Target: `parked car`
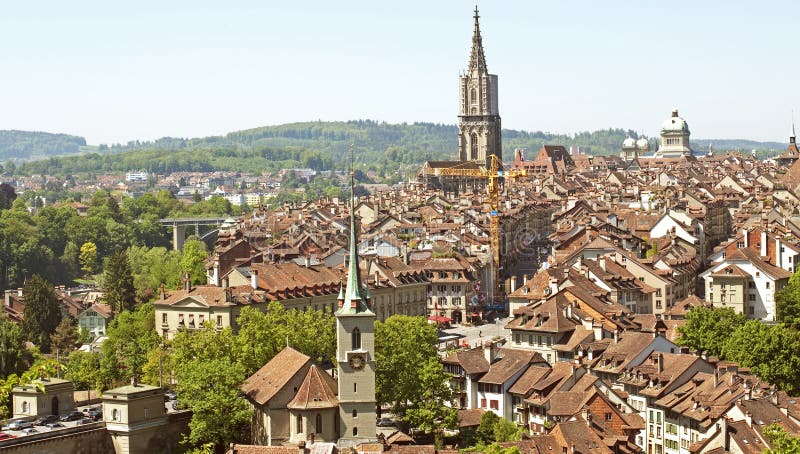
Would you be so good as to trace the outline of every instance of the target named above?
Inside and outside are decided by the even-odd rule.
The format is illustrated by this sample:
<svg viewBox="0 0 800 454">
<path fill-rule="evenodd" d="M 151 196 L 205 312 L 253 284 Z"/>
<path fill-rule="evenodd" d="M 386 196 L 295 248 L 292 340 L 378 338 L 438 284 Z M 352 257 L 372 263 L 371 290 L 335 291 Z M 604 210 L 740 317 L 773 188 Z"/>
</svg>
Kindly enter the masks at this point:
<svg viewBox="0 0 800 454">
<path fill-rule="evenodd" d="M 54 430 L 65 427 L 62 423 L 58 422 L 53 422 L 45 425 L 44 427 L 49 430 Z"/>
<path fill-rule="evenodd" d="M 48 425 L 46 424 L 54 423 L 59 421 L 59 416 L 57 415 L 49 415 L 39 418 L 34 424 L 34 425 L 41 426 Z"/>
<path fill-rule="evenodd" d="M 164 393 L 165 401 L 165 402 L 172 401 L 177 399 L 177 395 L 176 392 L 172 391 L 168 391 Z"/>
<path fill-rule="evenodd" d="M 395 421 L 390 418 L 385 418 L 385 417 L 377 420 L 377 426 L 380 427 L 391 427 L 395 426 Z"/>
<path fill-rule="evenodd" d="M 22 430 L 28 428 L 32 428 L 34 424 L 30 421 L 24 421 L 18 420 L 10 423 L 6 428 L 8 430 Z"/>
<path fill-rule="evenodd" d="M 16 436 L 4 432 L 0 432 L 0 441 L 9 439 L 16 438 Z"/>
<path fill-rule="evenodd" d="M 24 435 L 28 435 L 33 433 L 37 433 L 37 430 L 31 427 L 23 429 L 22 428 L 22 432 Z"/>
<path fill-rule="evenodd" d="M 84 412 L 85 416 L 95 421 L 100 420 L 102 417 L 102 409 L 99 407 L 94 407 L 84 410 Z"/>
<path fill-rule="evenodd" d="M 71 421 L 75 421 L 83 418 L 84 414 L 81 412 L 76 410 L 68 414 L 61 417 L 60 421 L 64 422 Z"/>
<path fill-rule="evenodd" d="M 82 425 L 94 423 L 97 420 L 95 420 L 91 418 L 82 418 L 78 420 L 77 419 L 76 425 Z"/>
<path fill-rule="evenodd" d="M 176 398 L 176 400 L 173 400 L 171 406 L 172 410 L 178 410 L 179 408 L 179 402 Z"/>
</svg>

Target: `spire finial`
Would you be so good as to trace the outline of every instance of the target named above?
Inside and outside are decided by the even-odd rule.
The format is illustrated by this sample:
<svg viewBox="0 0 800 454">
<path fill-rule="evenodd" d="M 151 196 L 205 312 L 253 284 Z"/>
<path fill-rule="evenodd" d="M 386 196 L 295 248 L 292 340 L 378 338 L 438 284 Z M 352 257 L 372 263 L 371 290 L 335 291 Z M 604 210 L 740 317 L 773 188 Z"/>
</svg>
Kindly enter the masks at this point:
<svg viewBox="0 0 800 454">
<path fill-rule="evenodd" d="M 790 138 L 792 139 L 796 139 L 795 128 L 794 115 L 794 111 L 792 108 L 792 129 Z M 790 140 L 793 142 L 796 140 Z"/>
<path fill-rule="evenodd" d="M 479 11 L 476 3 L 474 13 L 474 27 L 472 48 L 469 63 L 468 71 L 476 69 L 482 70 L 486 70 L 486 64 L 479 24 Z"/>
</svg>

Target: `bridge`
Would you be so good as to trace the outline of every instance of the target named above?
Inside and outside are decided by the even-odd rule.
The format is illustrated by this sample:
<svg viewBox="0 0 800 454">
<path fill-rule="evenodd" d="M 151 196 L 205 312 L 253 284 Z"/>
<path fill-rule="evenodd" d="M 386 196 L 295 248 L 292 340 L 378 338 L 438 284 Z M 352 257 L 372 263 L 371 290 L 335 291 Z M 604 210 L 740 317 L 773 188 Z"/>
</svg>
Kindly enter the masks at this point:
<svg viewBox="0 0 800 454">
<path fill-rule="evenodd" d="M 199 230 L 200 226 L 213 226 L 218 227 L 234 219 L 231 217 L 222 218 L 216 217 L 207 217 L 203 218 L 172 218 L 160 219 L 159 222 L 165 226 L 171 226 L 173 229 L 173 250 L 182 250 L 186 236 L 186 228 L 194 226 L 196 235 L 199 235 Z"/>
</svg>

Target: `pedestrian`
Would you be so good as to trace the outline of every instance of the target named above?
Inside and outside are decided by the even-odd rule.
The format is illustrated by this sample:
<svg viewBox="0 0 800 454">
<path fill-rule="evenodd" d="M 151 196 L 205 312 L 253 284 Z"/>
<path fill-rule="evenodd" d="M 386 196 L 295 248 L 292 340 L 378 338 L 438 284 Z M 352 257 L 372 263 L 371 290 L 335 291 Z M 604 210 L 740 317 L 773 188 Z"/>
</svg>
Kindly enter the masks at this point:
<svg viewBox="0 0 800 454">
<path fill-rule="evenodd" d="M 483 331 L 479 330 L 479 337 L 482 337 L 482 332 Z"/>
</svg>

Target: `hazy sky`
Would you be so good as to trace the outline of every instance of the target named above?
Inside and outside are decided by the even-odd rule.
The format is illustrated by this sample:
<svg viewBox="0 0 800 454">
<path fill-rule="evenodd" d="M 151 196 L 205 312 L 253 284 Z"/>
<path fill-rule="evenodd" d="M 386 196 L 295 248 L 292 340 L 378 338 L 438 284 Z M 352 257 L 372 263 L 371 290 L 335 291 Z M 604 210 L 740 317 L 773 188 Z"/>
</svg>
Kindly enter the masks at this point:
<svg viewBox="0 0 800 454">
<path fill-rule="evenodd" d="M 171 136 L 194 137 L 292 121 L 370 119 L 392 122 L 457 122 L 458 73 L 467 66 L 474 3 L 470 1 L 198 1 L 64 1 L 8 0 L 0 7 L 0 129 L 39 130 L 83 135 L 92 144 Z M 787 142 L 792 108 L 800 118 L 800 62 L 800 1 L 664 1 L 502 1 L 480 2 L 482 29 L 489 71 L 499 76 L 500 110 L 504 128 L 569 132 L 624 126 L 654 136 L 673 108 L 679 108 L 695 138 L 744 138 Z"/>
</svg>

